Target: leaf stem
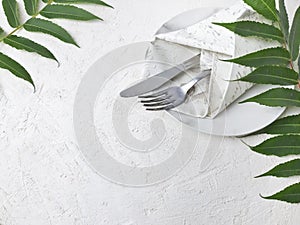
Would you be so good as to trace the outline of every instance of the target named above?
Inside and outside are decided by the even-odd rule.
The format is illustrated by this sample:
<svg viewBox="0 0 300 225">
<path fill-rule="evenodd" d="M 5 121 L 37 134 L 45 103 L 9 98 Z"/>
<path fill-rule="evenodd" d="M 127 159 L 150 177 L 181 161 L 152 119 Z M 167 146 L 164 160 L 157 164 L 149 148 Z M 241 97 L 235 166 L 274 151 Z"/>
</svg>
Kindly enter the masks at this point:
<svg viewBox="0 0 300 225">
<path fill-rule="evenodd" d="M 14 29 L 9 33 L 5 36 L 1 38 L 0 37 L 0 42 L 3 42 L 4 39 L 11 36 L 12 35 L 23 28 L 24 24 L 26 24 L 26 23 L 29 19 L 27 20 L 21 25 L 20 25 Z M 46 8 L 47 6 L 52 4 L 54 0 L 49 0 L 43 8 L 36 13 L 37 14 L 32 15 L 30 19 L 34 18 L 36 18 L 39 14 L 40 16 L 40 12 L 44 10 L 45 6 Z"/>
</svg>

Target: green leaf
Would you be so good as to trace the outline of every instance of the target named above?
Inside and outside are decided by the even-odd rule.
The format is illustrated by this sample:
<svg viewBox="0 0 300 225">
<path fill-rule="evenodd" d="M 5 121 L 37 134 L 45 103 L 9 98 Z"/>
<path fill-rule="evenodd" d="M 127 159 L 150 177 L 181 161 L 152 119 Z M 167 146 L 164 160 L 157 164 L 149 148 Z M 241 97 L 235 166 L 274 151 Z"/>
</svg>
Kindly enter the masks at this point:
<svg viewBox="0 0 300 225">
<path fill-rule="evenodd" d="M 294 116 L 289 116 L 278 120 L 273 123 L 267 127 L 257 132 L 256 134 L 264 134 L 262 133 L 269 134 L 300 134 L 300 115 L 292 115 Z"/>
<path fill-rule="evenodd" d="M 239 22 L 229 23 L 214 23 L 215 25 L 219 25 L 224 27 L 240 35 L 245 37 L 254 36 L 275 40 L 281 42 L 285 41 L 284 40 L 282 32 L 277 28 L 271 25 L 266 24 L 252 21 L 237 21 Z"/>
<path fill-rule="evenodd" d="M 8 70 L 16 76 L 27 81 L 33 85 L 34 89 L 36 89 L 35 88 L 34 84 L 30 75 L 23 66 L 22 66 L 17 62 L 11 58 L 7 56 L 2 53 L 0 53 L 0 67 L 4 69 Z"/>
<path fill-rule="evenodd" d="M 77 44 L 68 32 L 63 28 L 56 24 L 46 20 L 36 18 L 32 18 L 28 20 L 24 25 L 25 30 L 33 32 L 40 32 L 48 34 L 53 36 L 61 40 L 61 41 L 75 45 L 78 47 L 79 47 Z"/>
<path fill-rule="evenodd" d="M 292 185 L 283 190 L 282 191 L 271 196 L 266 197 L 260 196 L 263 197 L 265 199 L 271 199 L 283 201 L 291 203 L 300 203 L 300 183 L 299 183 Z"/>
<path fill-rule="evenodd" d="M 284 156 L 292 155 L 296 155 L 300 154 L 300 144 L 299 146 L 300 140 L 300 135 L 287 135 L 283 136 L 280 136 L 269 139 L 258 145 L 253 147 L 250 146 L 251 150 L 252 150 L 258 153 L 266 155 L 273 155 L 281 157 Z"/>
<path fill-rule="evenodd" d="M 293 70 L 285 67 L 271 66 L 263 66 L 265 67 L 260 67 L 255 70 L 246 76 L 239 79 L 240 81 L 253 82 L 251 83 L 263 84 L 284 85 L 294 85 L 298 84 L 298 73 L 297 73 Z"/>
<path fill-rule="evenodd" d="M 20 25 L 19 14 L 18 5 L 16 1 L 17 0 L 3 0 L 2 2 L 4 11 L 8 21 L 9 25 L 14 28 L 18 27 Z"/>
<path fill-rule="evenodd" d="M 254 9 L 254 10 L 268 19 L 273 20 L 271 21 L 276 21 L 278 20 L 276 7 L 275 2 L 275 0 L 245 0 L 243 1 Z"/>
<path fill-rule="evenodd" d="M 289 20 L 285 4 L 285 0 L 279 0 L 279 18 L 280 18 L 279 22 L 281 29 L 283 32 L 286 40 L 288 40 L 289 34 Z"/>
<path fill-rule="evenodd" d="M 5 38 L 4 41 L 7 44 L 11 46 L 17 48 L 15 49 L 25 50 L 29 52 L 34 52 L 44 57 L 57 61 L 53 54 L 46 48 L 45 47 L 30 40 L 26 38 L 12 35 L 10 36 Z"/>
<path fill-rule="evenodd" d="M 266 176 L 285 177 L 297 176 L 300 175 L 300 159 L 296 159 L 279 165 L 275 167 L 269 171 L 263 174 L 256 177 L 257 178 Z"/>
<path fill-rule="evenodd" d="M 256 67 L 270 65 L 277 65 L 286 66 L 289 62 L 290 58 L 290 54 L 286 49 L 279 47 L 277 48 L 272 48 L 264 49 L 260 51 L 254 52 L 238 58 L 227 60 L 223 60 L 225 61 L 252 67 Z"/>
<path fill-rule="evenodd" d="M 38 11 L 38 5 L 39 1 L 37 0 L 24 0 L 24 3 L 26 11 L 29 14 L 27 15 L 32 15 L 30 16 L 35 15 Z"/>
<path fill-rule="evenodd" d="M 297 58 L 299 54 L 300 38 L 300 7 L 299 7 L 296 12 L 294 18 L 290 33 L 289 42 L 289 46 L 292 58 L 292 59 L 294 62 Z"/>
<path fill-rule="evenodd" d="M 251 102 L 255 102 L 264 105 L 274 107 L 282 107 L 293 106 L 300 107 L 300 92 L 297 91 L 292 89 L 280 88 L 274 88 L 254 97 L 253 97 L 242 102 L 241 103 Z"/>
<path fill-rule="evenodd" d="M 54 0 L 54 2 L 59 3 L 89 3 L 96 4 L 108 7 L 113 8 L 112 6 L 100 0 Z"/>
<path fill-rule="evenodd" d="M 74 6 L 68 5 L 47 5 L 40 13 L 41 15 L 47 18 L 51 18 L 49 19 L 56 18 L 62 18 L 69 19 L 86 21 L 91 20 L 97 19 L 102 20 L 102 19 L 96 16 L 85 10 Z"/>
<path fill-rule="evenodd" d="M 0 34 L 3 34 L 4 32 L 4 31 L 0 26 Z"/>
</svg>

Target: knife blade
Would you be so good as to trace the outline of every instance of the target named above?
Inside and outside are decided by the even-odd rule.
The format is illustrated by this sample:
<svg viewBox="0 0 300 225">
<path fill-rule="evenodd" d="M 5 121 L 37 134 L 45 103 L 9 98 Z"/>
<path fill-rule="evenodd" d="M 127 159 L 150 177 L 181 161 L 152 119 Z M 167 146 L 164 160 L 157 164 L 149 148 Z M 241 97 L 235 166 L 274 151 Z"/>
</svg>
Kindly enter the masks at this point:
<svg viewBox="0 0 300 225">
<path fill-rule="evenodd" d="M 186 71 L 194 67 L 200 63 L 200 57 L 199 59 L 200 54 L 198 54 L 178 65 L 171 68 L 167 70 L 150 77 L 120 92 L 120 96 L 123 97 L 132 97 L 141 95 L 147 93 L 156 89 L 160 87 L 178 75 L 182 72 Z"/>
</svg>

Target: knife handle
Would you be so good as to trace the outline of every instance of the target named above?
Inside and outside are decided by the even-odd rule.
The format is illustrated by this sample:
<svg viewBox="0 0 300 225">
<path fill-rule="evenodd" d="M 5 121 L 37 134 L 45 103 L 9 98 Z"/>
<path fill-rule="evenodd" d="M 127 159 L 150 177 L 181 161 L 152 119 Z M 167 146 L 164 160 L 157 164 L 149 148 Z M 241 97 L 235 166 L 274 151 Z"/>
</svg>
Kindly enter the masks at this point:
<svg viewBox="0 0 300 225">
<path fill-rule="evenodd" d="M 185 71 L 190 69 L 196 66 L 196 65 L 200 65 L 200 54 L 196 54 L 198 55 L 194 56 L 191 58 L 182 63 L 183 66 Z"/>
<path fill-rule="evenodd" d="M 158 76 L 163 78 L 166 79 L 171 79 L 178 75 L 180 73 L 188 70 L 196 66 L 196 65 L 200 65 L 200 57 L 199 59 L 200 54 L 196 55 L 191 58 L 178 65 L 175 66 L 163 72 L 162 74 L 158 75 Z"/>
</svg>

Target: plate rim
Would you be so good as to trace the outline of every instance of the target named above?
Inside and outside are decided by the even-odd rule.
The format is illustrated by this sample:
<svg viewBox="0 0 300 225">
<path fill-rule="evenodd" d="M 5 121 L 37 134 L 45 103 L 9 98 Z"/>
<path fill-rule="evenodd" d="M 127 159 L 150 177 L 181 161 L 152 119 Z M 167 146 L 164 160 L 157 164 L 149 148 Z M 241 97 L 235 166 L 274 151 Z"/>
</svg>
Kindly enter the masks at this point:
<svg viewBox="0 0 300 225">
<path fill-rule="evenodd" d="M 209 132 L 204 130 L 200 130 L 196 125 L 201 126 L 201 121 L 208 120 L 212 120 L 214 119 L 206 118 L 200 118 L 185 114 L 180 112 L 168 111 L 167 112 L 173 117 L 180 122 L 193 129 L 204 133 L 218 136 L 231 137 L 236 137 L 248 135 L 257 131 L 271 124 L 275 121 L 286 111 L 287 107 L 280 107 L 278 112 L 272 121 L 268 121 L 267 124 L 262 125 L 262 127 L 258 128 L 255 130 L 242 132 L 239 134 L 231 132 L 226 133 L 227 129 L 227 125 L 223 132 Z M 215 11 L 223 9 L 220 7 L 202 7 L 204 8 L 200 8 L 188 10 L 175 16 L 166 22 L 160 27 L 156 33 L 160 33 L 161 34 L 160 30 L 166 27 L 171 23 L 179 18 L 183 19 L 187 15 L 192 12 L 198 12 L 200 16 L 202 10 L 203 11 L 208 8 L 213 10 Z M 184 118 L 183 117 L 189 118 L 190 120 L 194 120 L 194 126 L 192 126 L 188 124 L 180 118 Z M 216 118 L 221 114 L 226 114 L 224 119 L 227 119 L 227 110 L 225 109 L 224 111 L 219 114 Z M 239 97 L 236 101 L 231 104 L 231 107 L 233 104 L 237 104 L 238 99 L 245 95 L 243 93 L 243 95 Z M 169 32 L 177 31 L 179 29 L 173 29 L 175 30 L 170 30 Z M 266 84 L 266 87 L 265 91 L 266 91 L 272 88 L 270 87 L 268 89 Z M 289 86 L 285 88 L 294 88 L 293 86 Z M 206 18 L 204 18 L 203 19 L 199 19 L 200 22 L 202 20 Z M 184 27 L 180 28 L 184 30 Z M 254 86 L 250 89 L 255 88 Z M 277 86 L 272 86 L 272 87 L 276 87 Z M 267 106 L 264 107 L 268 108 Z"/>
</svg>

